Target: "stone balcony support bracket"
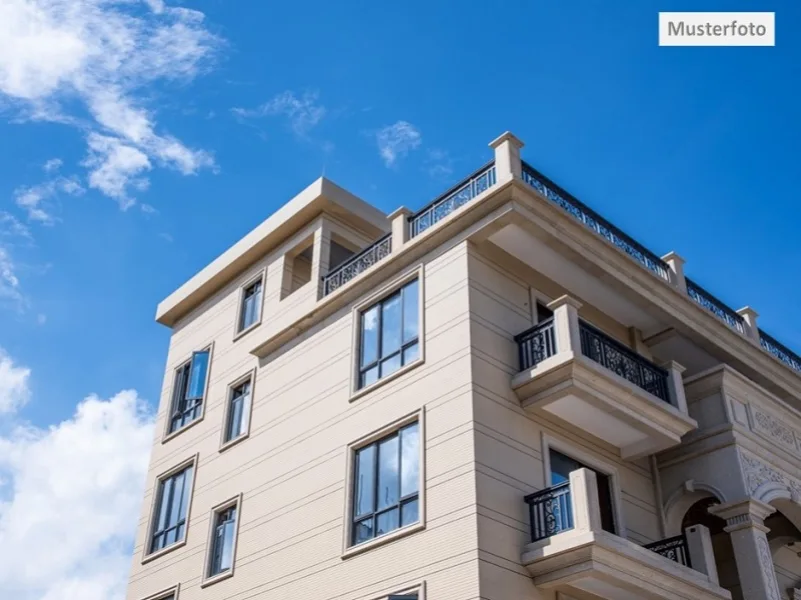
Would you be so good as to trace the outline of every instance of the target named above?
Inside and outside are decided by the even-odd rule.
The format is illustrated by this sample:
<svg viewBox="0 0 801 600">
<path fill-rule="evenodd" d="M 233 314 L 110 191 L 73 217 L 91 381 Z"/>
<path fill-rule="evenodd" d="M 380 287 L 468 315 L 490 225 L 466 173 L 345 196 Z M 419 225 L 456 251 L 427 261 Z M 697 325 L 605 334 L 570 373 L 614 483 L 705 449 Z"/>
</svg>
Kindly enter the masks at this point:
<svg viewBox="0 0 801 600">
<path fill-rule="evenodd" d="M 522 164 L 520 154 L 520 150 L 525 144 L 511 133 L 507 131 L 490 143 L 489 146 L 495 150 L 495 163 L 497 180 L 499 183 L 508 179 L 515 178 L 520 179 L 522 176 Z"/>
</svg>

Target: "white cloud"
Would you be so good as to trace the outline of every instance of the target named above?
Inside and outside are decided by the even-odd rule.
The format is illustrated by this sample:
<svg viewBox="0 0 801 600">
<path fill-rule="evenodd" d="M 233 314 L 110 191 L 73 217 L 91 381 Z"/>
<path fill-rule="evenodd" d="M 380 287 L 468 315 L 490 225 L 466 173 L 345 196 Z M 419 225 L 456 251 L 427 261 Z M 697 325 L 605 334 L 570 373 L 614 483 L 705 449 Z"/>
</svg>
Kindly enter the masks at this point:
<svg viewBox="0 0 801 600">
<path fill-rule="evenodd" d="M 384 127 L 376 133 L 376 139 L 380 155 L 387 167 L 391 167 L 396 164 L 397 160 L 407 155 L 409 151 L 413 150 L 419 147 L 422 141 L 420 131 L 413 125 L 405 121 L 399 121 L 394 124 Z"/>
<path fill-rule="evenodd" d="M 72 196 L 77 196 L 83 194 L 84 190 L 75 176 L 71 177 L 58 177 L 40 184 L 28 187 L 22 186 L 17 188 L 14 192 L 14 197 L 16 204 L 27 212 L 29 220 L 49 225 L 54 223 L 55 219 L 48 207 L 49 202 L 62 193 Z"/>
<path fill-rule="evenodd" d="M 32 237 L 28 228 L 15 217 L 9 213 L 4 211 L 0 211 L 0 236 L 17 237 L 24 238 L 30 240 Z"/>
<path fill-rule="evenodd" d="M 158 133 L 154 115 L 143 106 L 149 93 L 148 86 L 157 80 L 191 80 L 203 70 L 222 42 L 205 27 L 203 13 L 180 7 L 170 7 L 160 0 L 4 0 L 0 5 L 0 90 L 20 112 L 22 118 L 53 121 L 77 126 L 85 132 L 90 153 L 83 165 L 89 168 L 89 185 L 118 200 L 124 208 L 134 202 L 128 193 L 129 186 L 142 190 L 142 172 L 151 168 L 151 161 L 188 175 L 214 165 L 213 157 L 207 152 L 190 148 L 169 134 Z M 97 150 L 98 139 L 104 140 L 105 152 Z M 89 117 L 74 109 L 80 104 Z"/>
<path fill-rule="evenodd" d="M 431 177 L 438 179 L 442 179 L 450 176 L 453 172 L 453 161 L 448 152 L 441 149 L 434 148 L 428 150 L 425 165 L 426 170 Z"/>
<path fill-rule="evenodd" d="M 30 369 L 16 365 L 11 357 L 0 347 L 0 415 L 14 412 L 28 401 L 30 394 L 28 384 Z"/>
<path fill-rule="evenodd" d="M 63 164 L 62 160 L 57 158 L 53 158 L 45 162 L 42 168 L 47 173 L 51 173 L 60 169 Z"/>
<path fill-rule="evenodd" d="M 0 301 L 9 300 L 18 305 L 23 302 L 23 297 L 20 288 L 19 280 L 16 274 L 16 267 L 8 250 L 0 246 Z"/>
<path fill-rule="evenodd" d="M 287 118 L 294 133 L 300 136 L 304 136 L 321 121 L 327 112 L 326 108 L 318 103 L 318 92 L 305 92 L 300 98 L 291 91 L 285 91 L 255 109 L 233 108 L 232 113 L 240 117 L 248 118 L 283 115 Z"/>
<path fill-rule="evenodd" d="M 91 395 L 79 403 L 72 418 L 45 429 L 20 424 L 8 436 L 0 436 L 0 561 L 0 588 L 5 596 L 23 600 L 123 600 L 130 565 L 134 531 L 139 513 L 152 437 L 152 416 L 135 391 L 125 390 L 106 400 Z"/>
</svg>

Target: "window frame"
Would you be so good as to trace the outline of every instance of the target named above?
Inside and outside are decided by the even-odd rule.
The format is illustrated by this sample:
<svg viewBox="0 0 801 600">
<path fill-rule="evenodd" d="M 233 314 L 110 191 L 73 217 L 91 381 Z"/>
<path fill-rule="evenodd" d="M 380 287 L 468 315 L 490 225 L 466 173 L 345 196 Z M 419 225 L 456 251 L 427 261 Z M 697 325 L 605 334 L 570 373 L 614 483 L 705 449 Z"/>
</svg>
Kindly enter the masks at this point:
<svg viewBox="0 0 801 600">
<path fill-rule="evenodd" d="M 175 437 L 200 422 L 204 419 L 209 396 L 209 390 L 214 352 L 214 344 L 213 342 L 197 350 L 193 351 L 188 359 L 184 360 L 175 367 L 172 371 L 172 379 L 168 399 L 168 405 L 165 418 L 164 432 L 162 438 L 162 444 Z M 200 402 L 200 412 L 198 417 L 171 432 L 172 417 L 175 401 L 176 389 L 179 371 L 188 365 L 190 366 L 189 378 L 191 382 L 191 364 L 195 355 L 204 352 L 208 352 L 208 364 L 204 384 L 204 392 Z"/>
<path fill-rule="evenodd" d="M 344 518 L 342 558 L 347 558 L 426 528 L 426 492 L 425 488 L 426 476 L 425 460 L 426 456 L 425 427 L 425 409 L 421 408 L 394 421 L 349 444 L 346 449 L 347 454 L 346 469 L 346 497 Z M 353 512 L 355 497 L 356 455 L 359 450 L 390 436 L 406 426 L 414 423 L 418 424 L 419 443 L 418 454 L 418 522 L 396 528 L 388 533 L 357 544 L 352 544 L 354 523 Z"/>
<path fill-rule="evenodd" d="M 252 418 L 256 380 L 257 368 L 255 367 L 235 380 L 227 386 L 224 404 L 223 419 L 221 430 L 221 437 L 219 451 L 221 452 L 235 445 L 248 438 L 250 434 Z M 243 432 L 235 438 L 226 440 L 231 414 L 233 395 L 234 390 L 248 381 L 250 382 L 250 401 L 247 410 L 247 425 Z M 243 411 L 243 418 L 245 414 Z"/>
<path fill-rule="evenodd" d="M 242 493 L 237 495 L 222 502 L 211 508 L 209 520 L 209 528 L 203 564 L 203 571 L 201 577 L 201 588 L 205 587 L 234 576 L 236 564 L 236 556 L 238 541 L 238 535 L 241 521 Z M 236 514 L 232 543 L 231 554 L 231 568 L 216 574 L 211 574 L 212 561 L 214 556 L 214 547 L 216 523 L 218 515 L 231 508 L 235 508 Z"/>
<path fill-rule="evenodd" d="M 180 583 L 174 585 L 164 589 L 160 591 L 143 598 L 140 600 L 178 600 L 179 596 L 180 588 Z"/>
<path fill-rule="evenodd" d="M 261 268 L 258 273 L 245 281 L 239 288 L 238 294 L 237 309 L 234 331 L 233 341 L 237 340 L 256 328 L 262 323 L 265 298 L 266 274 L 266 268 Z M 242 327 L 244 315 L 245 292 L 249 288 L 257 283 L 261 284 L 261 298 L 258 304 L 258 317 L 254 322 L 246 327 Z"/>
<path fill-rule="evenodd" d="M 543 432 L 542 436 L 543 476 L 543 489 L 551 487 L 550 478 L 551 473 L 550 454 L 551 449 L 606 475 L 609 477 L 612 500 L 612 512 L 616 531 L 614 535 L 627 539 L 627 531 L 623 517 L 622 502 L 622 491 L 620 485 L 619 467 L 600 458 L 596 454 L 600 454 L 599 449 L 593 448 L 593 453 L 585 451 L 579 446 L 563 439 L 554 437 Z"/>
<path fill-rule="evenodd" d="M 421 264 L 395 278 L 377 291 L 354 306 L 352 310 L 353 336 L 351 347 L 353 355 L 352 366 L 350 402 L 400 377 L 411 370 L 425 363 L 425 287 L 424 268 Z M 366 386 L 360 387 L 361 371 L 362 332 L 361 327 L 362 316 L 365 312 L 393 295 L 415 279 L 418 283 L 418 331 L 417 335 L 418 357 L 414 360 L 391 373 Z M 401 353 L 405 346 L 401 338 Z M 380 350 L 380 329 L 379 331 L 379 352 Z"/>
<path fill-rule="evenodd" d="M 188 537 L 195 483 L 197 474 L 198 454 L 194 455 L 155 477 L 151 492 L 152 497 L 147 528 L 147 536 L 143 546 L 141 563 L 144 564 L 186 545 Z M 163 482 L 188 468 L 192 468 L 192 476 L 188 491 L 189 495 L 185 518 L 185 525 L 183 539 L 156 551 L 151 551 L 152 544 L 157 518 L 156 512 L 160 504 L 161 494 L 161 486 Z"/>
</svg>

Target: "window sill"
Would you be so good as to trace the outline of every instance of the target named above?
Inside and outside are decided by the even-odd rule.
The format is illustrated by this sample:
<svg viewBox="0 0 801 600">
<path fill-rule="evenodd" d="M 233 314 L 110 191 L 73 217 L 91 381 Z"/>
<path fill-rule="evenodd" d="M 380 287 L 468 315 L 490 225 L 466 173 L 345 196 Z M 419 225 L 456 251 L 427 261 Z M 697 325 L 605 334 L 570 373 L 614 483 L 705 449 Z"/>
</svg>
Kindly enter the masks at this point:
<svg viewBox="0 0 801 600">
<path fill-rule="evenodd" d="M 224 580 L 231 578 L 234 574 L 233 568 L 227 571 L 205 579 L 201 582 L 200 587 L 203 588 L 207 587 Z"/>
<path fill-rule="evenodd" d="M 255 322 L 244 329 L 240 331 L 235 333 L 232 341 L 235 342 L 242 338 L 249 333 L 254 330 L 261 325 L 261 318 Z"/>
<path fill-rule="evenodd" d="M 350 557 L 394 541 L 425 529 L 425 524 L 423 521 L 407 526 L 375 539 L 348 548 L 342 553 L 341 558 L 346 559 Z"/>
<path fill-rule="evenodd" d="M 350 397 L 349 402 L 352 402 L 390 382 L 402 376 L 413 369 L 425 363 L 424 357 L 421 357 L 391 374 L 369 385 L 354 392 Z"/>
<path fill-rule="evenodd" d="M 223 452 L 236 445 L 240 443 L 249 437 L 249 430 L 248 432 L 226 442 L 221 445 L 218 451 Z"/>
<path fill-rule="evenodd" d="M 184 536 L 184 539 L 169 546 L 161 549 L 155 552 L 146 555 L 141 559 L 141 564 L 145 564 L 157 559 L 165 555 L 186 545 L 186 536 Z"/>
<path fill-rule="evenodd" d="M 205 406 L 203 414 L 199 417 L 188 424 L 172 432 L 165 434 L 160 442 L 163 444 L 174 438 L 204 420 L 205 412 Z"/>
</svg>

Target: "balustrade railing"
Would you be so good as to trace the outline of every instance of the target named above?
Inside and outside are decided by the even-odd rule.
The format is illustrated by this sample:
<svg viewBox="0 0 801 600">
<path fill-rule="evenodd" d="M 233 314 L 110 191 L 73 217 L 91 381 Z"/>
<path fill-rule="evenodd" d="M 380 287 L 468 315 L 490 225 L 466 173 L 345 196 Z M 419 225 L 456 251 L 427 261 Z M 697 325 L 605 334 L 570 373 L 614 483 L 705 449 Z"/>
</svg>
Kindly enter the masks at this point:
<svg viewBox="0 0 801 600">
<path fill-rule="evenodd" d="M 518 335 L 514 338 L 518 346 L 519 354 L 520 370 L 529 369 L 556 353 L 556 347 L 555 326 L 553 316 Z"/>
<path fill-rule="evenodd" d="M 644 548 L 648 549 L 661 555 L 679 564 L 692 568 L 689 550 L 685 534 L 676 536 L 645 545 Z"/>
<path fill-rule="evenodd" d="M 625 346 L 584 321 L 579 321 L 579 328 L 582 354 L 639 387 L 666 402 L 671 403 L 668 385 L 668 371 L 654 364 Z"/>
<path fill-rule="evenodd" d="M 727 305 L 718 299 L 699 285 L 690 279 L 686 277 L 687 291 L 690 298 L 723 321 L 730 327 L 742 334 L 746 333 L 743 318 Z"/>
<path fill-rule="evenodd" d="M 529 165 L 523 161 L 522 168 L 522 179 L 536 190 L 543 196 L 554 203 L 575 218 L 585 226 L 617 247 L 643 266 L 651 271 L 664 280 L 669 282 L 669 267 L 662 259 L 619 229 Z"/>
<path fill-rule="evenodd" d="M 562 483 L 526 496 L 523 500 L 528 504 L 531 530 L 531 541 L 535 542 L 552 536 L 564 531 L 572 529 L 574 525 L 572 512 L 570 484 L 566 481 Z"/>
<path fill-rule="evenodd" d="M 323 277 L 323 296 L 326 296 L 389 255 L 391 251 L 392 239 L 391 234 L 387 234 L 360 252 L 334 268 L 331 272 Z"/>
<path fill-rule="evenodd" d="M 493 161 L 449 190 L 422 209 L 409 217 L 410 238 L 417 236 L 451 213 L 476 197 L 496 183 L 496 169 Z"/>
<path fill-rule="evenodd" d="M 796 371 L 801 373 L 801 357 L 797 354 L 779 342 L 761 329 L 759 331 L 760 343 L 763 349 Z"/>
</svg>

